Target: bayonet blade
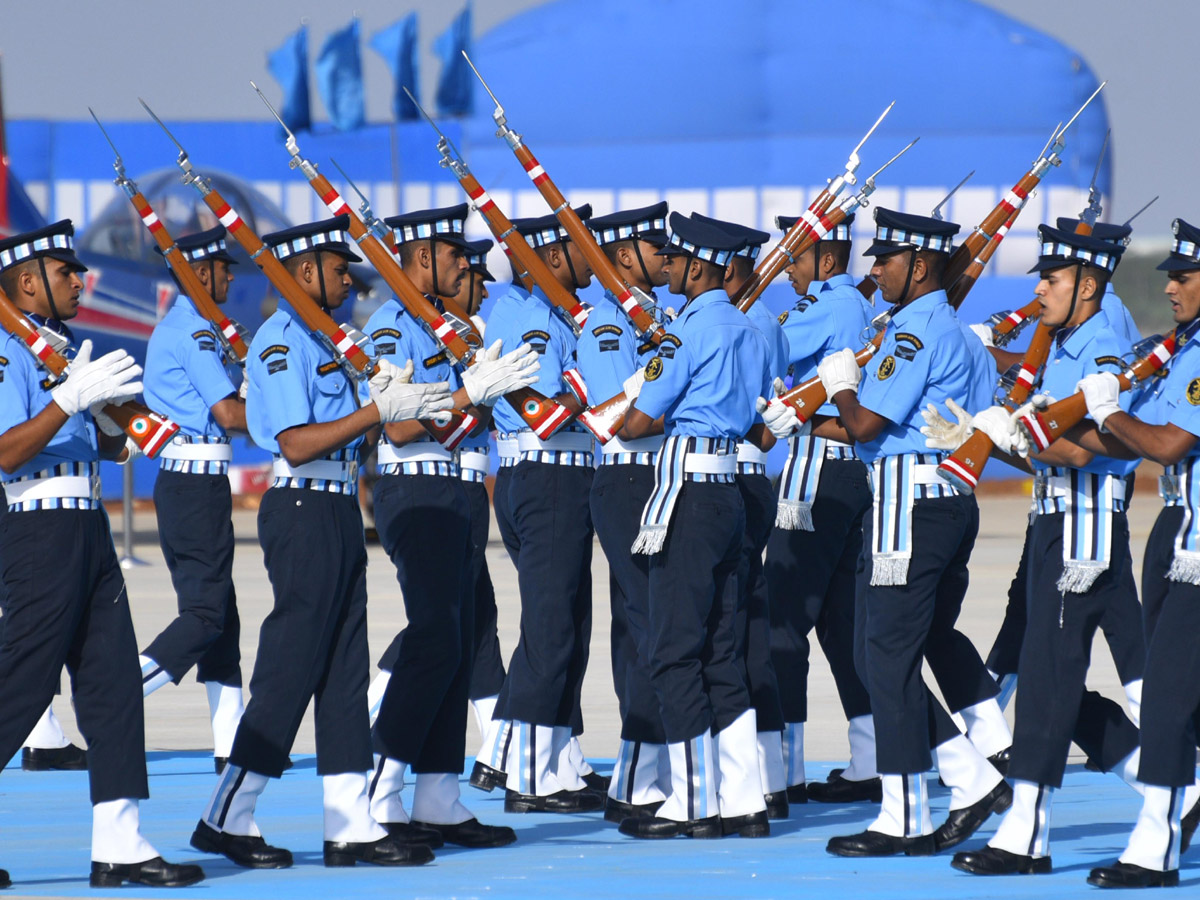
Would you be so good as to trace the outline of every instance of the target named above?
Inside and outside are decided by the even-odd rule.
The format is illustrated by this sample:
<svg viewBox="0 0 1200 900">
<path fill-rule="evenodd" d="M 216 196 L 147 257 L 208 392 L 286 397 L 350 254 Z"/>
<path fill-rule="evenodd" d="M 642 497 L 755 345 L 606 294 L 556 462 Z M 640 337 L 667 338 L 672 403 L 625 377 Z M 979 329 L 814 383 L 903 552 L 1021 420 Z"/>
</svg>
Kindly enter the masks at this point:
<svg viewBox="0 0 1200 900">
<path fill-rule="evenodd" d="M 919 135 L 887 161 L 868 178 L 867 182 L 873 185 L 876 177 L 914 146 L 920 139 Z"/>
<path fill-rule="evenodd" d="M 359 189 L 355 183 L 340 165 L 336 161 L 333 157 L 329 157 L 331 162 L 346 181 L 347 185 L 358 194 L 362 202 L 361 208 L 365 217 L 370 217 L 370 206 L 369 201 L 365 194 Z"/>
<path fill-rule="evenodd" d="M 115 146 L 108 133 L 90 106 L 88 108 L 90 114 L 113 151 L 116 158 L 114 165 L 119 171 L 123 169 L 123 163 L 119 152 Z"/>
<path fill-rule="evenodd" d="M 973 169 L 935 206 L 931 214 L 932 218 L 941 221 L 943 220 L 941 209 L 967 181 L 971 179 L 975 173 Z"/>
<path fill-rule="evenodd" d="M 1103 81 L 1076 112 L 1059 131 L 1056 137 L 1061 138 L 1070 127 L 1103 89 L 1106 85 L 1108 81 Z"/>
<path fill-rule="evenodd" d="M 1159 199 L 1159 195 L 1157 195 L 1125 221 L 1124 225 L 1128 226 L 1139 216 Z"/>
<path fill-rule="evenodd" d="M 405 85 L 402 88 L 414 105 L 439 136 L 439 143 L 444 142 L 446 146 L 458 160 L 462 161 L 462 156 L 457 147 L 439 127 L 434 120 Z"/>
<path fill-rule="evenodd" d="M 1097 161 L 1090 184 L 1090 192 L 1095 192 L 1096 183 L 1104 158 L 1111 133 L 1111 127 L 1106 132 L 1106 133 Z"/>
<path fill-rule="evenodd" d="M 139 97 L 139 102 L 150 116 L 162 129 L 179 150 L 179 164 L 182 165 L 187 161 L 188 157 L 186 151 L 170 130 L 149 106 L 144 99 Z"/>
<path fill-rule="evenodd" d="M 503 115 L 503 108 L 500 102 L 474 64 L 468 55 L 465 50 L 460 52 L 491 98 L 496 107 L 496 114 Z"/>
<path fill-rule="evenodd" d="M 295 156 L 299 156 L 298 144 L 293 133 L 288 127 L 282 118 L 255 82 L 251 79 L 250 83 L 252 87 L 286 134 L 285 146 L 290 155 Z"/>
<path fill-rule="evenodd" d="M 859 152 L 866 142 L 880 125 L 894 106 L 896 101 L 892 101 L 877 119 L 866 134 L 850 154 L 851 158 L 857 158 Z"/>
</svg>

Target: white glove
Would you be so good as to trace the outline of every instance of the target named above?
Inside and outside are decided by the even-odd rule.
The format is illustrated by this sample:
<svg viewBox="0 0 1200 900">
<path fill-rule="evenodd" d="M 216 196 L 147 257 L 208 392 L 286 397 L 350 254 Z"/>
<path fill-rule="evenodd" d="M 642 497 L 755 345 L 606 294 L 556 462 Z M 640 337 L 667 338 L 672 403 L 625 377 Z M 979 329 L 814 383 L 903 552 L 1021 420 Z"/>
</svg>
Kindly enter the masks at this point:
<svg viewBox="0 0 1200 900">
<path fill-rule="evenodd" d="M 969 329 L 981 340 L 985 347 L 992 348 L 995 346 L 993 336 L 993 330 L 991 325 L 983 323 L 969 324 Z"/>
<path fill-rule="evenodd" d="M 490 405 L 507 393 L 519 387 L 530 385 L 537 380 L 536 373 L 541 369 L 538 355 L 527 342 L 501 357 L 502 341 L 498 340 L 483 352 L 476 363 L 464 371 L 462 377 L 463 385 L 472 404 L 479 405 Z"/>
<path fill-rule="evenodd" d="M 142 391 L 142 383 L 136 380 L 142 373 L 142 369 L 125 350 L 113 351 L 95 360 L 91 359 L 92 343 L 89 339 L 83 341 L 75 358 L 68 367 L 66 380 L 51 391 L 52 400 L 70 417 L 95 403 L 108 400 L 118 395 L 133 396 Z"/>
<path fill-rule="evenodd" d="M 411 380 L 414 369 L 412 361 L 408 360 L 403 370 L 386 360 L 380 360 L 378 373 L 369 380 L 371 399 L 377 406 L 381 423 L 387 424 L 410 419 L 429 419 L 438 412 L 451 409 L 453 405 L 449 384 L 445 382 L 426 384 L 412 384 Z"/>
<path fill-rule="evenodd" d="M 118 461 L 118 465 L 126 465 L 130 463 L 139 456 L 143 455 L 143 451 L 132 438 L 127 437 L 125 443 L 126 458 Z"/>
<path fill-rule="evenodd" d="M 249 383 L 248 378 L 243 375 L 243 378 L 237 392 L 237 398 L 244 402 L 247 396 Z"/>
<path fill-rule="evenodd" d="M 1075 388 L 1083 394 L 1090 415 L 1100 430 L 1104 432 L 1104 424 L 1110 414 L 1120 411 L 1119 400 L 1120 387 L 1117 376 L 1111 373 L 1093 373 L 1080 380 Z"/>
<path fill-rule="evenodd" d="M 926 438 L 925 444 L 928 448 L 938 450 L 956 450 L 974 433 L 973 416 L 967 412 L 952 399 L 947 399 L 946 405 L 957 421 L 953 423 L 942 416 L 934 404 L 928 404 L 921 414 L 927 424 L 919 430 Z"/>
<path fill-rule="evenodd" d="M 801 424 L 798 416 L 794 409 L 780 399 L 784 390 L 782 379 L 776 378 L 773 384 L 775 396 L 769 400 L 760 396 L 756 401 L 756 409 L 761 416 L 768 429 L 778 439 L 786 439 L 796 433 L 807 434 L 811 429 L 811 419 Z"/>
<path fill-rule="evenodd" d="M 818 365 L 818 376 L 825 388 L 829 399 L 832 400 L 842 389 L 857 392 L 861 376 L 861 369 L 856 360 L 854 351 L 846 348 L 825 357 Z"/>
<path fill-rule="evenodd" d="M 678 315 L 676 311 L 673 307 L 667 306 L 669 307 L 664 308 L 663 313 L 665 317 L 668 322 L 673 321 Z"/>
<path fill-rule="evenodd" d="M 1017 417 L 1003 406 L 992 406 L 975 415 L 973 422 L 975 429 L 987 435 L 995 447 L 1003 452 L 1024 458 L 1028 455 L 1029 449 L 1028 441 L 1023 433 L 1017 426 Z"/>
<path fill-rule="evenodd" d="M 476 331 L 479 336 L 481 341 L 484 339 L 486 324 L 482 318 L 478 315 L 472 315 L 469 318 Z"/>
<path fill-rule="evenodd" d="M 133 394 L 127 395 L 118 395 L 108 399 L 91 404 L 89 410 L 99 430 L 107 436 L 114 437 L 124 434 L 123 429 L 109 416 L 103 411 L 106 405 L 120 405 L 134 398 Z"/>
<path fill-rule="evenodd" d="M 644 367 L 638 367 L 623 383 L 623 391 L 627 398 L 632 401 L 637 399 L 645 380 L 645 372 Z"/>
</svg>

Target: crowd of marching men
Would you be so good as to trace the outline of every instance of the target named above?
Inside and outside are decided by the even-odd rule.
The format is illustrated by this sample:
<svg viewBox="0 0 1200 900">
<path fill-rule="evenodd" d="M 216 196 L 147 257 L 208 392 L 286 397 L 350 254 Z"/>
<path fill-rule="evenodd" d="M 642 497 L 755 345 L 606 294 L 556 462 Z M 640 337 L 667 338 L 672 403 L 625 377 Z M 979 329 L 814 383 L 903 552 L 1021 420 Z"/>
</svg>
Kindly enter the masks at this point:
<svg viewBox="0 0 1200 900">
<path fill-rule="evenodd" d="M 879 811 L 863 831 L 829 840 L 836 856 L 934 855 L 965 843 L 991 816 L 1004 814 L 987 844 L 953 854 L 954 868 L 981 875 L 1049 873 L 1051 811 L 1072 742 L 1144 796 L 1126 851 L 1088 877 L 1097 886 L 1172 885 L 1200 816 L 1194 719 L 1200 700 L 1194 637 L 1200 627 L 1200 492 L 1190 468 L 1200 454 L 1200 368 L 1191 348 L 1200 320 L 1200 230 L 1181 220 L 1162 270 L 1177 329 L 1146 347 L 1109 284 L 1131 229 L 1071 219 L 1040 227 L 1036 331 L 1025 355 L 997 347 L 998 325 L 960 322 L 950 265 L 958 224 L 877 208 L 868 280 L 855 280 L 849 215 L 825 229 L 785 266 L 799 301 L 778 319 L 761 304 L 737 306 L 770 234 L 734 223 L 670 212 L 664 203 L 598 217 L 578 208 L 592 246 L 554 215 L 513 222 L 528 248 L 483 323 L 488 243 L 464 238 L 467 205 L 408 213 L 385 220 L 400 268 L 428 309 L 398 298 L 382 304 L 358 339 L 327 316 L 350 298 L 349 266 L 365 248 L 346 215 L 262 237 L 286 282 L 276 311 L 239 352 L 217 318 L 233 276 L 224 227 L 162 243 L 184 290 L 153 333 L 143 370 L 122 350 L 96 358 L 69 330 L 83 289 L 69 221 L 0 241 L 0 300 L 34 330 L 9 330 L 0 353 L 0 464 L 8 508 L 0 521 L 4 621 L 0 665 L 0 757 L 11 758 L 31 734 L 54 729 L 45 714 L 64 665 L 69 668 L 93 802 L 92 885 L 181 886 L 203 879 L 199 865 L 166 863 L 141 833 L 137 802 L 148 795 L 141 697 L 196 670 L 210 700 L 217 782 L 190 842 L 251 869 L 290 867 L 291 851 L 268 843 L 254 820 L 258 797 L 284 770 L 303 714 L 313 700 L 326 866 L 420 865 L 445 843 L 491 849 L 517 840 L 512 827 L 479 822 L 459 795 L 469 707 L 484 733 L 469 783 L 505 793 L 505 812 L 601 813 L 633 839 L 762 837 L 798 803 L 876 803 Z M 139 450 L 136 395 L 179 428 L 160 453 L 155 495 L 161 544 L 179 600 L 179 617 L 140 651 L 98 488 L 98 460 L 129 461 Z M 979 522 L 967 443 L 1034 476 L 1028 533 L 1002 628 L 986 660 L 956 628 Z M 275 457 L 257 528 L 274 594 L 243 705 L 228 469 L 231 433 L 246 433 Z M 609 559 L 612 675 L 622 726 L 612 776 L 595 773 L 583 754 L 580 692 L 591 640 L 593 538 Z M 408 622 L 370 674 L 359 464 L 374 448 L 379 467 L 373 506 L 381 543 L 395 566 Z M 805 783 L 803 751 L 810 635 L 827 655 L 848 725 L 851 759 L 825 782 Z M 519 578 L 522 628 L 513 654 L 502 658 L 486 558 L 492 455 L 494 516 Z M 1161 462 L 1163 510 L 1148 541 L 1140 594 L 1134 582 L 1126 507 L 1140 459 Z M 1105 630 L 1126 692 L 1122 704 L 1084 688 L 1095 629 Z M 575 298 L 600 265 L 630 290 L 583 309 Z M 84 765 L 54 739 L 23 754 L 28 768 Z M 951 794 L 947 820 L 931 822 L 926 778 L 935 766 Z M 766 477 L 765 453 L 779 440 L 790 450 L 777 485 Z M 473 353 L 459 359 L 445 331 L 472 337 Z M 1018 683 L 1014 729 L 1003 710 Z M 51 547 L 58 565 L 30 572 Z M 65 379 L 47 361 L 71 356 Z M 945 706 L 922 680 L 926 662 Z"/>
</svg>

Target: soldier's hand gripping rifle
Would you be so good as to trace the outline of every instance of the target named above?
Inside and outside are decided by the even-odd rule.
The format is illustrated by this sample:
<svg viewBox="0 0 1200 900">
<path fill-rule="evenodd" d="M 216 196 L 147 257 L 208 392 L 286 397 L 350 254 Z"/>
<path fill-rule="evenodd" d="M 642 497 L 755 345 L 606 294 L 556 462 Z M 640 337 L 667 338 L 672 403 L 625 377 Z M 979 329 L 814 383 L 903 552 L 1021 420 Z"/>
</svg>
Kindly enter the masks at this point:
<svg viewBox="0 0 1200 900">
<path fill-rule="evenodd" d="M 70 376 L 69 361 L 61 354 L 60 349 L 65 349 L 65 340 L 51 332 L 47 333 L 35 326 L 11 301 L 0 289 L 0 327 L 20 340 L 34 358 L 39 368 L 46 372 L 52 385 L 65 381 Z M 104 411 L 138 447 L 149 458 L 156 458 L 180 427 L 168 418 L 133 400 L 118 404 L 105 404 Z"/>
<path fill-rule="evenodd" d="M 115 184 L 126 194 L 138 215 L 156 241 L 166 261 L 201 315 L 213 324 L 219 341 L 228 359 L 244 366 L 248 349 L 243 329 L 237 323 L 226 317 L 176 245 L 161 219 L 157 215 L 134 181 L 127 177 L 122 158 L 107 132 L 89 106 L 89 111 L 114 153 Z"/>
<path fill-rule="evenodd" d="M 409 313 L 441 344 L 453 362 L 468 367 L 475 362 L 473 350 L 412 282 L 392 253 L 354 212 L 313 163 L 301 155 L 295 137 L 259 88 L 251 82 L 256 92 L 286 133 L 285 149 L 290 156 L 289 167 L 300 171 L 333 215 L 348 215 L 349 231 L 373 266 Z M 571 412 L 528 386 L 512 391 L 512 406 L 537 435 L 544 440 L 571 418 Z M 454 449 L 468 433 L 477 429 L 478 421 L 472 414 L 453 411 L 451 424 L 443 427 L 428 423 L 421 423 L 448 449 Z"/>
<path fill-rule="evenodd" d="M 546 439 L 573 418 L 572 412 L 561 404 L 530 387 L 522 387 L 509 392 L 505 397 L 512 407 L 541 439 Z M 335 161 L 331 160 L 345 178 L 347 183 L 360 197 L 359 213 L 373 236 L 387 247 L 392 254 L 398 256 L 398 250 L 392 230 L 372 212 L 369 201 L 365 195 Z M 450 299 L 442 298 L 448 317 L 457 324 L 463 338 L 473 346 L 483 346 L 483 340 L 475 331 L 468 314 Z M 473 357 L 466 365 L 474 363 Z"/>
<path fill-rule="evenodd" d="M 832 221 L 827 215 L 845 186 L 857 184 L 855 174 L 861 163 L 859 152 L 893 107 L 895 100 L 882 113 L 849 155 L 844 171 L 835 178 L 828 181 L 827 185 L 783 237 L 759 263 L 752 274 L 739 288 L 731 301 L 743 312 L 748 310 L 774 278 L 788 266 L 806 249 L 834 228 L 842 220 Z"/>
<path fill-rule="evenodd" d="M 531 180 L 548 204 L 561 225 L 582 253 L 603 287 L 613 295 L 632 323 L 640 338 L 658 345 L 665 333 L 662 327 L 655 322 L 647 310 L 652 304 L 652 299 L 639 288 L 625 285 L 612 263 L 600 248 L 593 235 L 570 206 L 565 197 L 524 143 L 522 137 L 508 126 L 504 109 L 465 52 L 462 54 L 496 105 L 492 117 L 497 127 L 496 136 L 505 140 Z"/>
<path fill-rule="evenodd" d="M 556 311 L 578 337 L 587 319 L 588 312 L 573 295 L 564 288 L 552 274 L 545 262 L 541 259 L 470 171 L 459 150 L 441 130 L 408 89 L 404 88 L 410 99 L 438 135 L 437 150 L 441 156 L 440 165 L 454 174 L 474 206 L 482 216 L 512 265 L 529 287 L 529 280 L 542 289 Z"/>
</svg>

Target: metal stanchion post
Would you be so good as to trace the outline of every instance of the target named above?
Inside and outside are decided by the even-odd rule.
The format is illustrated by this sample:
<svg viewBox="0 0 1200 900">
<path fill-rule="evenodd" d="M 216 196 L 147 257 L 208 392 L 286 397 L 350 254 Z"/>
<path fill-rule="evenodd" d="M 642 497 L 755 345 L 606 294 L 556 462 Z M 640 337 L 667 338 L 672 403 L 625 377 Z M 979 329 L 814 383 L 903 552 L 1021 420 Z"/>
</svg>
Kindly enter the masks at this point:
<svg viewBox="0 0 1200 900">
<path fill-rule="evenodd" d="M 129 569 L 150 564 L 133 555 L 134 520 L 133 513 L 133 467 L 131 463 L 122 467 L 123 473 L 123 503 L 122 516 L 123 530 L 122 555 L 119 562 L 122 569 Z"/>
</svg>

